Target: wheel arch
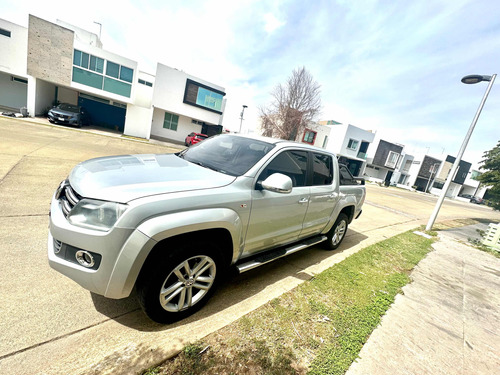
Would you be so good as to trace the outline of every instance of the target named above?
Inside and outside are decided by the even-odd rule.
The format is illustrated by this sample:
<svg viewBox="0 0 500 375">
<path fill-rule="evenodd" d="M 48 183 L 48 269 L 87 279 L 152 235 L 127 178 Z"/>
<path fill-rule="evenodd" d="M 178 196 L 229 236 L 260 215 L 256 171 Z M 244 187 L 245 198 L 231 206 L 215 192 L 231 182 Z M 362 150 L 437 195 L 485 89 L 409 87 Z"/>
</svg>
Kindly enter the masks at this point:
<svg viewBox="0 0 500 375">
<path fill-rule="evenodd" d="M 202 235 L 207 236 L 221 248 L 223 264 L 228 266 L 236 260 L 239 254 L 241 238 L 241 221 L 236 213 L 229 209 L 209 209 L 207 210 L 198 210 L 164 215 L 150 219 L 144 222 L 136 229 L 122 249 L 115 263 L 106 291 L 105 296 L 111 298 L 124 298 L 130 294 L 136 283 L 141 271 L 146 263 L 153 261 L 155 257 L 162 256 L 162 251 L 168 251 L 168 246 L 173 246 L 180 241 L 189 241 L 189 237 Z"/>
</svg>

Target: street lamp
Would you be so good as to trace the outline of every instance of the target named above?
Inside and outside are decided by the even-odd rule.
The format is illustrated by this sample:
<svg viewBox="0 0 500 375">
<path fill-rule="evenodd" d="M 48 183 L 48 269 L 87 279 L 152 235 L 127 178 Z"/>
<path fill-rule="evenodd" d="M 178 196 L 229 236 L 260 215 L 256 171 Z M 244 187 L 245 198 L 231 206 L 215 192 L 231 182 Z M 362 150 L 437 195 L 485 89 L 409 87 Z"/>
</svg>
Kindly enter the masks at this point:
<svg viewBox="0 0 500 375">
<path fill-rule="evenodd" d="M 428 191 L 429 186 L 432 179 L 432 175 L 435 171 L 437 175 L 437 170 L 436 166 L 438 166 L 441 164 L 439 163 L 434 163 L 431 167 L 429 171 L 430 172 L 430 176 L 426 186 L 425 192 L 427 193 Z"/>
<path fill-rule="evenodd" d="M 242 110 L 240 116 L 240 124 L 239 133 L 241 133 L 242 125 L 243 117 L 245 108 L 249 108 L 248 107 L 247 105 L 243 105 L 242 108 Z"/>
<path fill-rule="evenodd" d="M 467 84 L 473 84 L 485 81 L 490 82 L 482 99 L 467 133 L 450 172 L 443 187 L 439 198 L 436 204 L 433 212 L 427 224 L 426 229 L 427 231 L 431 230 L 436 219 L 449 187 L 454 176 L 457 170 L 462 157 L 482 110 L 496 77 L 496 73 L 491 76 L 485 75 L 469 75 L 462 78 L 460 82 Z"/>
</svg>

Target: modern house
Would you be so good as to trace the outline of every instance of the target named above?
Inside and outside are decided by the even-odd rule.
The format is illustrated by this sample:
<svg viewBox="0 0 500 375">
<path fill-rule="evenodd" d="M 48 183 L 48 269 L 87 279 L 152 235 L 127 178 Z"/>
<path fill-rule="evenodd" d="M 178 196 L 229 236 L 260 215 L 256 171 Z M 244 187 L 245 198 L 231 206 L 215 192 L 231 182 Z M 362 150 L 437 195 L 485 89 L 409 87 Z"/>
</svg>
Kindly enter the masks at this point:
<svg viewBox="0 0 500 375">
<path fill-rule="evenodd" d="M 0 53 L 0 107 L 17 111 L 22 107 L 27 107 L 30 117 L 43 115 L 54 105 L 61 102 L 83 106 L 89 114 L 93 125 L 112 129 L 128 135 L 149 139 L 152 135 L 181 143 L 191 131 L 201 132 L 205 130 L 211 133 L 220 132 L 222 115 L 224 111 L 225 88 L 158 63 L 156 75 L 140 71 L 136 61 L 103 49 L 101 41 L 97 35 L 61 21 L 54 23 L 30 15 L 28 29 L 0 19 L 0 49 L 8 53 Z"/>
<path fill-rule="evenodd" d="M 419 191 L 428 192 L 432 188 L 432 184 L 435 179 L 437 174 L 441 167 L 442 161 L 436 158 L 426 155 L 421 154 L 415 157 L 412 164 L 410 168 L 410 177 L 408 180 L 408 184 L 412 187 Z"/>
<path fill-rule="evenodd" d="M 381 139 L 380 139 L 374 152 L 370 150 L 367 160 L 367 165 L 364 174 L 370 181 L 381 182 L 388 184 L 390 184 L 394 174 L 397 169 L 401 165 L 404 146 Z M 399 175 L 398 180 L 399 182 Z"/>
<path fill-rule="evenodd" d="M 472 169 L 468 174 L 460 190 L 459 195 L 466 194 L 473 196 L 480 197 L 478 198 L 483 198 L 488 189 L 488 187 L 481 185 L 477 178 L 483 173 L 479 171 Z"/>
<path fill-rule="evenodd" d="M 457 171 L 453 177 L 447 192 L 446 193 L 447 197 L 455 198 L 460 192 L 463 186 L 471 168 L 472 164 L 461 159 Z M 453 165 L 456 159 L 455 157 L 448 155 L 438 171 L 432 185 L 431 193 L 436 195 L 440 195 L 443 187 L 451 171 Z"/>
<path fill-rule="evenodd" d="M 331 120 L 326 121 L 322 121 L 307 128 L 302 137 L 301 141 L 310 144 L 327 149 L 335 153 L 340 163 L 345 164 L 354 176 L 360 176 L 364 173 L 369 145 L 373 142 L 376 133 L 374 133 L 349 124 L 344 124 Z"/>
</svg>

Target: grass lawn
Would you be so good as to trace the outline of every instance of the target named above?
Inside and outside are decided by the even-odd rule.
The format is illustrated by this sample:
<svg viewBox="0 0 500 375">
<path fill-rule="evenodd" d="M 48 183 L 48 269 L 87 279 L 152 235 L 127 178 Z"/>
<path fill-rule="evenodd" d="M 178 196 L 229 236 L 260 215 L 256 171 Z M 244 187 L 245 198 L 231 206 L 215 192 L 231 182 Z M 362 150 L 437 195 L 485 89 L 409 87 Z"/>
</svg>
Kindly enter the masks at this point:
<svg viewBox="0 0 500 375">
<path fill-rule="evenodd" d="M 427 239 L 409 231 L 361 250 L 296 288 L 247 315 L 230 325 L 208 336 L 202 341 L 189 345 L 176 357 L 148 370 L 143 374 L 277 374 L 344 374 L 358 355 L 362 347 L 404 285 L 410 282 L 409 274 L 418 262 L 431 250 L 432 239 Z"/>
</svg>

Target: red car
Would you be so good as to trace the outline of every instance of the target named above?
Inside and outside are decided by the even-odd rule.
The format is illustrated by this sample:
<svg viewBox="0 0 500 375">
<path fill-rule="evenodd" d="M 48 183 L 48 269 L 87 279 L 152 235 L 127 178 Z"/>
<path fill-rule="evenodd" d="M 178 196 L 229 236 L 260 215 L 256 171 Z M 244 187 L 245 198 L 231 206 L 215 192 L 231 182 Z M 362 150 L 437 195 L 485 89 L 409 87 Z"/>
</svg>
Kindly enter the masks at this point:
<svg viewBox="0 0 500 375">
<path fill-rule="evenodd" d="M 208 136 L 204 134 L 191 132 L 185 139 L 185 145 L 189 147 L 190 146 L 194 144 L 198 143 L 208 138 Z"/>
</svg>

